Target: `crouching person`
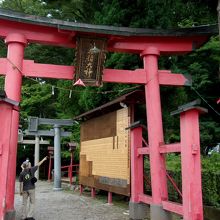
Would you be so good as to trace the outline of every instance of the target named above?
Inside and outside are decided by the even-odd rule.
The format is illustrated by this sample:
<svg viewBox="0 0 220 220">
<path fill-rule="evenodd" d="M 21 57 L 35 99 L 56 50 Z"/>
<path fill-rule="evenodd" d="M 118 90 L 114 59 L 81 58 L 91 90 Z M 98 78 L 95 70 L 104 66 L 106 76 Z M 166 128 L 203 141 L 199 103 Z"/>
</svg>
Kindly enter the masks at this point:
<svg viewBox="0 0 220 220">
<path fill-rule="evenodd" d="M 20 174 L 19 176 L 20 188 L 20 195 L 23 196 L 22 207 L 22 219 L 25 220 L 29 219 L 30 220 L 34 220 L 33 216 L 34 212 L 35 202 L 35 184 L 33 180 L 34 176 L 34 174 L 38 168 L 43 162 L 47 160 L 47 157 L 44 157 L 36 166 L 30 167 L 29 168 L 29 163 L 25 162 L 22 164 L 23 170 Z M 29 197 L 29 202 L 30 204 L 28 206 L 28 199 Z"/>
</svg>

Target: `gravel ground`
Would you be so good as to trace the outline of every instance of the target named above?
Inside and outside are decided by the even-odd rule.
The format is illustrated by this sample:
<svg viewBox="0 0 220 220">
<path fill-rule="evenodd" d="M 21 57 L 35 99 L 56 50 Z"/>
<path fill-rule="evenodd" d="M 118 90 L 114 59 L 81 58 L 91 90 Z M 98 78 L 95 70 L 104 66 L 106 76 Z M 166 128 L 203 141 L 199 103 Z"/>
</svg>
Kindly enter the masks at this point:
<svg viewBox="0 0 220 220">
<path fill-rule="evenodd" d="M 67 220 L 71 219 L 76 220 L 127 220 L 129 219 L 127 206 L 123 207 L 119 207 L 115 205 L 109 205 L 97 199 L 93 199 L 87 196 L 80 196 L 78 191 L 74 192 L 69 190 L 57 191 L 53 191 L 53 184 L 45 181 L 38 181 L 36 185 L 36 197 L 35 216 L 34 216 L 36 220 Z M 16 183 L 15 205 L 16 213 L 16 220 L 21 219 L 21 211 L 22 197 L 18 193 L 18 183 Z"/>
</svg>

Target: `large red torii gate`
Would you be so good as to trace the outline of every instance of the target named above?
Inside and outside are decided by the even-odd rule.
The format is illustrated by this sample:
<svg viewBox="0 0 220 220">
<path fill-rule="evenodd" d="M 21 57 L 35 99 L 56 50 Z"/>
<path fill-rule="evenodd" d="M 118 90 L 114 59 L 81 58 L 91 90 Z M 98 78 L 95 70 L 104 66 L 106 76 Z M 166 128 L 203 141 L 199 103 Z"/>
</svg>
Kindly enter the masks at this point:
<svg viewBox="0 0 220 220">
<path fill-rule="evenodd" d="M 145 84 L 148 127 L 149 148 L 146 152 L 140 149 L 141 154 L 149 154 L 151 166 L 152 198 L 148 198 L 142 194 L 138 196 L 137 192 L 140 191 L 141 184 L 141 180 L 135 180 L 131 190 L 132 202 L 132 207 L 136 210 L 141 210 L 142 205 L 140 202 L 151 204 L 152 213 L 151 216 L 153 220 L 158 220 L 158 212 L 161 220 L 169 219 L 169 216 L 163 207 L 163 203 L 166 202 L 166 210 L 173 211 L 183 215 L 185 220 L 203 220 L 201 192 L 201 175 L 200 170 L 197 170 L 197 180 L 195 180 L 199 191 L 197 191 L 198 197 L 180 207 L 168 202 L 168 196 L 166 178 L 166 171 L 164 153 L 173 152 L 175 147 L 176 152 L 180 152 L 180 146 L 171 147 L 164 145 L 161 152 L 161 144 L 164 143 L 162 119 L 160 95 L 160 85 L 182 86 L 191 83 L 183 74 L 174 74 L 166 70 L 158 70 L 158 57 L 161 55 L 184 54 L 191 51 L 207 41 L 212 34 L 217 33 L 217 26 L 204 26 L 186 29 L 168 30 L 137 29 L 84 24 L 55 20 L 0 10 L 0 37 L 4 39 L 8 47 L 7 58 L 0 58 L 0 74 L 5 75 L 5 89 L 7 97 L 19 103 L 21 98 L 22 77 L 30 77 L 51 78 L 72 80 L 74 77 L 74 67 L 70 66 L 43 64 L 38 64 L 31 60 L 24 60 L 24 50 L 28 43 L 37 43 L 71 48 L 75 48 L 76 44 L 76 36 L 80 35 L 98 37 L 105 37 L 107 40 L 107 51 L 114 52 L 120 52 L 140 54 L 144 63 L 144 69 L 138 69 L 133 71 L 125 70 L 104 69 L 103 74 L 103 82 L 128 83 Z M 0 136 L 0 162 L 4 155 L 4 162 L 8 158 L 7 170 L 0 167 L 1 175 L 0 186 L 3 181 L 5 187 L 1 187 L 0 200 L 0 218 L 9 219 L 14 219 L 15 214 L 14 207 L 14 194 L 16 170 L 17 138 L 18 134 L 19 112 L 13 108 L 9 108 L 7 111 L 11 118 L 11 126 L 2 128 L 1 131 L 8 138 Z M 134 130 L 132 134 L 134 139 L 138 139 L 132 143 L 137 144 L 140 133 Z M 190 190 L 185 192 L 189 200 L 194 192 Z M 143 179 L 143 170 L 138 170 L 138 176 Z M 1 123 L 8 118 L 0 115 Z M 138 211 L 134 214 L 135 218 L 140 217 Z M 131 166 L 132 172 L 135 173 L 135 166 Z M 138 155 L 133 155 L 134 160 L 138 159 Z M 197 165 L 201 160 L 196 160 Z M 194 214 L 192 210 L 197 210 Z M 132 145 L 132 148 L 137 146 Z"/>
</svg>

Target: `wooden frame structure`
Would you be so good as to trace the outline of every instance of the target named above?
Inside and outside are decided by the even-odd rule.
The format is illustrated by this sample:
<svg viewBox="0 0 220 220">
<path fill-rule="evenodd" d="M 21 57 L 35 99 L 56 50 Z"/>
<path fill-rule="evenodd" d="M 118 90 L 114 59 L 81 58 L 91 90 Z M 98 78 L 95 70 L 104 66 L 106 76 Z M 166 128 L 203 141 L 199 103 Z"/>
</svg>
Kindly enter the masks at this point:
<svg viewBox="0 0 220 220">
<path fill-rule="evenodd" d="M 130 131 L 125 129 L 134 121 L 135 107 L 135 103 L 144 104 L 145 100 L 145 96 L 143 91 L 139 90 L 124 95 L 112 101 L 76 117 L 75 120 L 82 120 L 81 124 L 80 141 L 81 139 L 80 148 L 80 172 L 79 181 L 81 185 L 90 187 L 96 189 L 101 189 L 109 192 L 130 196 Z"/>
</svg>

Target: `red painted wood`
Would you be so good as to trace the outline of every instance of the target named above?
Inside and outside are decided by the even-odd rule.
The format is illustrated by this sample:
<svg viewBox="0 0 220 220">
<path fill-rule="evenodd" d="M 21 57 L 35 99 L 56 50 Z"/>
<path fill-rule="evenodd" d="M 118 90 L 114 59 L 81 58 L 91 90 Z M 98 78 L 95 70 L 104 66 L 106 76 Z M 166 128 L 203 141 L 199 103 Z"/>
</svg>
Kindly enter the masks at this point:
<svg viewBox="0 0 220 220">
<path fill-rule="evenodd" d="M 73 80 L 74 78 L 74 66 L 57 65 L 49 64 L 42 64 L 36 63 L 32 60 L 24 60 L 23 63 L 23 67 L 20 71 L 24 78 L 25 77 L 32 77 L 49 78 L 64 79 L 69 80 Z M 14 63 L 9 61 L 5 58 L 0 58 L 0 75 L 5 75 L 6 73 L 6 65 L 8 61 L 12 67 Z"/>
<path fill-rule="evenodd" d="M 146 73 L 144 69 L 139 69 L 132 71 L 133 70 L 128 70 L 104 69 L 103 74 L 103 81 L 105 82 L 109 82 L 113 83 L 116 82 L 134 84 L 144 84 L 148 83 L 147 79 L 146 78 Z M 171 71 L 163 70 L 158 70 L 159 84 L 164 85 L 183 86 L 187 81 L 187 80 L 183 74 L 172 74 Z"/>
<path fill-rule="evenodd" d="M 141 202 L 148 204 L 153 204 L 153 200 L 151 196 L 146 195 L 142 193 L 143 194 L 139 194 L 138 198 L 140 203 Z"/>
<path fill-rule="evenodd" d="M 144 190 L 143 183 L 143 174 L 144 170 L 143 165 L 143 155 L 138 156 L 138 149 L 141 148 L 142 148 L 142 127 L 137 127 L 133 129 L 132 128 L 130 133 L 131 137 L 131 198 L 130 200 L 135 203 L 138 203 L 139 201 L 139 195 L 142 194 L 143 194 L 143 188 Z"/>
<path fill-rule="evenodd" d="M 12 21 L 8 21 L 1 19 L 1 22 L 0 37 L 4 38 L 8 36 L 10 34 L 16 32 L 16 33 L 24 35 L 28 41 L 28 42 L 33 43 L 37 43 L 50 45 L 67 47 L 71 48 L 75 48 L 75 43 L 76 42 L 72 41 L 72 36 L 75 34 L 71 31 L 61 31 L 57 26 L 57 28 L 45 26 L 41 26 L 32 24 L 27 24 L 19 22 Z"/>
<path fill-rule="evenodd" d="M 180 54 L 189 52 L 193 50 L 193 45 L 195 41 L 199 45 L 200 45 L 207 40 L 208 36 L 200 36 L 182 37 L 150 36 L 121 36 L 118 38 L 112 38 L 112 35 L 106 35 L 106 37 L 112 39 L 110 44 L 108 47 L 108 51 L 134 53 L 140 54 L 146 48 L 152 46 L 158 48 L 161 52 L 161 54 Z M 75 47 L 75 42 L 72 38 L 77 34 L 75 31 L 67 30 L 60 30 L 59 26 L 55 27 L 51 27 L 37 24 L 31 24 L 1 19 L 0 37 L 5 38 L 11 33 L 15 32 L 21 34 L 25 36 L 29 42 L 34 43 L 46 44 L 51 45 L 67 47 L 71 48 Z M 90 33 L 90 36 L 95 35 L 97 36 L 97 33 Z M 101 38 L 105 36 L 105 34 L 101 34 Z"/>
<path fill-rule="evenodd" d="M 32 77 L 51 78 L 62 79 L 66 79 L 73 80 L 74 76 L 74 67 L 72 66 L 57 65 L 47 64 L 42 64 L 34 63 L 34 61 L 30 60 L 25 60 L 24 62 L 23 69 L 24 70 L 22 70 L 25 76 Z"/>
<path fill-rule="evenodd" d="M 70 167 L 70 165 L 66 165 L 68 166 L 62 166 L 61 169 L 65 169 Z M 72 166 L 72 167 L 76 167 L 76 170 L 78 166 L 79 168 L 79 164 L 75 164 L 73 165 Z M 77 174 L 77 171 L 73 171 L 76 172 Z"/>
<path fill-rule="evenodd" d="M 199 111 L 196 109 L 192 109 L 188 111 L 181 113 L 180 118 L 181 142 L 181 155 L 182 177 L 182 184 L 183 206 L 183 211 L 184 219 L 199 220 L 203 220 L 203 209 L 202 196 L 201 175 L 201 171 L 200 148 L 200 144 L 199 121 Z"/>
<path fill-rule="evenodd" d="M 147 48 L 152 47 L 158 48 L 158 49 L 163 55 L 174 54 L 183 54 L 189 52 L 193 50 L 193 41 L 201 42 L 205 40 L 207 38 L 203 36 L 199 37 L 184 38 L 178 37 L 173 38 L 171 37 L 164 37 L 160 36 L 162 37 L 143 37 L 145 38 L 138 37 L 134 38 L 136 37 L 131 38 L 127 37 L 124 41 L 120 39 L 118 42 L 114 42 L 113 46 L 108 48 L 109 51 L 119 52 L 136 53 L 140 54 L 141 52 Z"/>
<path fill-rule="evenodd" d="M 8 49 L 7 58 L 16 65 L 17 68 L 14 68 L 9 61 L 7 63 L 5 81 L 5 90 L 7 97 L 13 100 L 20 102 L 21 96 L 22 75 L 18 69 L 22 69 L 23 60 L 24 52 L 24 48 L 27 42 L 25 36 L 14 33 L 7 36 L 5 40 L 6 44 L 8 45 Z M 9 160 L 10 161 L 7 172 L 7 188 L 6 203 L 6 207 L 7 211 L 14 210 L 14 200 L 15 184 L 16 170 L 17 148 L 18 133 L 19 119 L 19 112 L 12 109 L 12 123 L 10 129 L 9 128 L 11 134 L 9 147 L 10 151 Z"/>
<path fill-rule="evenodd" d="M 108 192 L 108 204 L 110 205 L 114 204 L 112 202 L 112 192 Z"/>
<path fill-rule="evenodd" d="M 145 155 L 149 154 L 150 150 L 149 151 L 149 147 L 145 147 L 141 148 L 138 148 L 138 155 Z"/>
<path fill-rule="evenodd" d="M 51 64 L 43 64 L 35 63 L 31 60 L 24 60 L 22 72 L 23 76 L 28 77 L 52 78 L 61 79 L 74 80 L 74 66 L 55 65 Z M 135 71 L 130 70 L 105 69 L 104 68 L 103 75 L 103 82 L 117 82 L 129 84 L 145 84 L 147 83 L 145 71 L 142 69 L 133 70 Z M 159 84 L 164 85 L 183 86 L 187 80 L 184 75 L 180 74 L 173 74 L 169 71 L 165 70 L 158 70 L 159 78 Z M 5 75 L 6 70 L 6 66 L 7 60 L 3 58 L 0 58 L 0 75 Z"/>
<path fill-rule="evenodd" d="M 73 172 L 73 152 L 71 152 L 71 158 L 69 171 L 70 185 L 72 185 L 72 178 L 73 174 L 72 176 Z"/>
<path fill-rule="evenodd" d="M 93 186 L 91 189 L 91 197 L 94 198 L 95 198 L 96 194 L 95 188 Z"/>
<path fill-rule="evenodd" d="M 49 162 L 48 173 L 48 181 L 51 181 L 51 173 L 52 159 L 50 154 L 49 158 Z"/>
<path fill-rule="evenodd" d="M 143 69 L 139 69 L 132 71 L 133 70 L 128 70 L 104 69 L 103 74 L 103 81 L 106 82 L 111 82 L 130 83 L 134 84 L 139 83 L 144 84 L 146 81 L 146 75 Z"/>
<path fill-rule="evenodd" d="M 180 143 L 173 143 L 175 144 L 171 144 L 161 145 L 159 149 L 160 153 L 170 153 L 181 152 L 181 147 Z"/>
<path fill-rule="evenodd" d="M 142 141 L 144 145 L 142 146 L 145 147 L 149 147 L 149 146 L 146 140 L 142 137 Z"/>
<path fill-rule="evenodd" d="M 161 108 L 160 93 L 158 73 L 158 59 L 159 51 L 155 48 L 149 48 L 142 53 L 144 64 L 144 68 L 146 72 L 147 83 L 145 86 L 146 108 L 147 114 L 148 138 L 149 149 L 150 153 L 151 180 L 152 195 L 153 203 L 161 206 L 162 200 L 166 200 L 168 198 L 167 185 L 166 174 L 165 159 L 163 154 L 160 154 L 160 143 L 164 143 L 163 131 L 162 120 Z"/>
<path fill-rule="evenodd" d="M 83 185 L 80 184 L 80 195 L 82 195 L 83 191 Z"/>
<path fill-rule="evenodd" d="M 20 102 L 21 96 L 22 75 L 22 73 L 18 70 L 22 70 L 24 53 L 24 48 L 27 42 L 24 36 L 17 34 L 11 34 L 6 38 L 6 42 L 8 46 L 7 62 L 6 67 L 5 88 L 6 93 L 8 98 Z"/>
<path fill-rule="evenodd" d="M 166 175 L 169 180 L 175 189 L 178 193 L 181 198 L 182 198 L 182 194 L 176 183 L 172 177 L 168 174 L 168 173 L 167 171 Z"/>
<path fill-rule="evenodd" d="M 11 134 L 10 133 L 10 129 L 12 121 L 12 106 L 8 104 L 1 101 L 0 102 L 0 122 L 1 126 L 0 139 L 0 149 L 1 147 L 0 156 L 0 171 L 1 175 L 0 182 L 0 209 L 0 218 L 3 219 L 6 211 L 6 205 L 7 189 L 8 179 L 7 181 L 8 173 L 10 153 L 10 149 L 9 146 L 10 142 L 10 138 Z"/>
<path fill-rule="evenodd" d="M 162 201 L 163 210 L 164 208 L 165 210 L 173 212 L 180 215 L 183 215 L 183 206 L 181 204 L 168 201 Z M 185 219 L 187 220 L 187 218 L 183 218 Z"/>
<path fill-rule="evenodd" d="M 187 82 L 187 78 L 182 74 L 178 74 L 169 72 L 169 73 L 165 71 L 158 71 L 159 75 L 159 84 L 162 85 L 167 85 L 178 86 L 182 86 L 186 84 Z"/>
</svg>

